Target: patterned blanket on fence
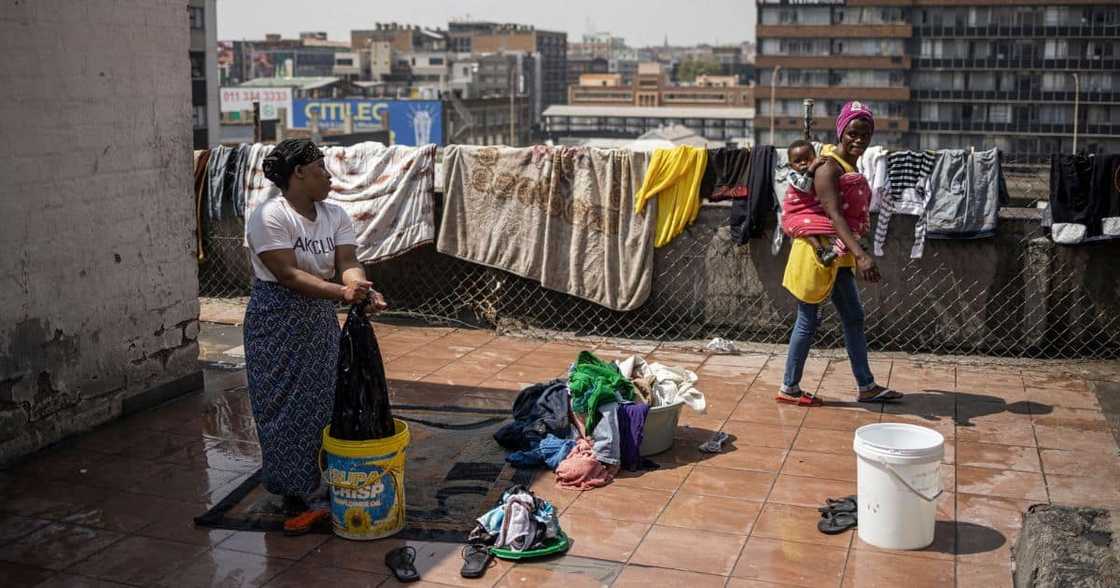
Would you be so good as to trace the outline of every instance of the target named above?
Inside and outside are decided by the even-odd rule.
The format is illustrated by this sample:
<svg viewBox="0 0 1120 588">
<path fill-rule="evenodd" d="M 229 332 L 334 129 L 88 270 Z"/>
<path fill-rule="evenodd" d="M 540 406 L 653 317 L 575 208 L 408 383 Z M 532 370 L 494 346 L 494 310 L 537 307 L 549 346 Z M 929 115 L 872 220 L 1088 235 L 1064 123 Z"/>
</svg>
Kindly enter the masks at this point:
<svg viewBox="0 0 1120 588">
<path fill-rule="evenodd" d="M 653 242 L 657 208 L 648 209 L 642 216 L 634 212 L 633 197 L 644 175 L 649 155 L 621 150 L 537 147 L 528 148 L 449 146 L 444 155 L 445 205 L 437 248 L 441 253 L 504 270 L 540 282 L 544 287 L 588 300 L 614 310 L 627 311 L 640 307 L 650 294 L 653 276 Z"/>
<path fill-rule="evenodd" d="M 430 145 L 421 147 L 385 146 L 379 143 L 367 142 L 349 147 L 329 147 L 324 150 L 326 167 L 332 176 L 332 188 L 329 199 L 346 210 L 353 222 L 358 244 L 357 255 L 360 262 L 371 263 L 394 257 L 434 240 L 435 230 L 433 199 L 436 146 Z M 245 218 L 249 218 L 257 206 L 269 198 L 281 195 L 279 189 L 264 177 L 262 163 L 272 146 L 256 144 L 250 153 L 246 176 Z"/>
</svg>

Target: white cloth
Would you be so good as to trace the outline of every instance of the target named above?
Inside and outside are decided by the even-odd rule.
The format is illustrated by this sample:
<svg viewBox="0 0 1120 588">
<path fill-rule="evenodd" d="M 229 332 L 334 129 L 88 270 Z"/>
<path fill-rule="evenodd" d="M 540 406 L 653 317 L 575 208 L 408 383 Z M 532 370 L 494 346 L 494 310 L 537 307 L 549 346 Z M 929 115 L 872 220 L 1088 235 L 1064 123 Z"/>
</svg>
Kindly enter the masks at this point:
<svg viewBox="0 0 1120 588">
<path fill-rule="evenodd" d="M 341 206 L 352 219 L 358 247 L 357 259 L 365 263 L 371 263 L 397 256 L 423 244 L 432 242 L 436 238 L 433 200 L 436 145 L 428 145 L 420 147 L 386 146 L 373 142 L 365 142 L 349 147 L 331 147 L 324 150 L 326 167 L 332 176 L 331 201 Z"/>
<path fill-rule="evenodd" d="M 520 493 L 507 497 L 503 508 L 505 512 L 498 537 L 494 547 L 507 548 L 513 551 L 525 551 L 531 547 L 535 539 L 537 523 L 533 516 L 535 508 L 535 501 L 532 495 L 525 493 Z"/>
<path fill-rule="evenodd" d="M 253 145 L 250 150 L 246 179 L 247 185 L 246 189 L 244 218 L 246 218 L 244 246 L 248 248 L 248 222 L 256 209 L 263 203 L 271 199 L 282 195 L 281 190 L 272 182 L 264 176 L 263 167 L 263 161 L 266 155 L 272 151 L 273 145 L 257 143 Z"/>
<path fill-rule="evenodd" d="M 1087 233 L 1087 226 L 1083 224 L 1073 223 L 1053 223 L 1051 229 L 1051 235 L 1053 242 L 1061 244 L 1077 244 L 1085 241 Z"/>
<path fill-rule="evenodd" d="M 258 257 L 263 252 L 286 249 L 294 250 L 298 269 L 324 279 L 331 279 L 335 273 L 335 250 L 338 245 L 355 245 L 354 232 L 349 218 L 339 206 L 328 202 L 315 202 L 316 217 L 314 221 L 307 219 L 294 210 L 285 197 L 271 199 L 259 206 L 246 224 L 252 264 L 255 276 L 262 281 L 277 282 L 276 278 Z"/>
<path fill-rule="evenodd" d="M 1120 217 L 1104 217 L 1102 220 L 1102 236 L 1115 237 L 1120 236 Z"/>
<path fill-rule="evenodd" d="M 332 147 L 325 150 L 325 166 L 332 175 L 332 189 L 328 200 L 338 205 L 350 216 L 354 228 L 358 261 L 370 263 L 396 256 L 435 239 L 435 226 L 433 200 L 436 146 L 430 145 L 421 147 L 385 146 L 379 143 L 367 142 L 350 147 Z M 273 149 L 272 145 L 254 144 L 250 152 L 247 176 L 246 219 L 251 218 L 254 210 L 264 202 L 281 195 L 281 191 L 263 175 L 263 159 Z"/>
<path fill-rule="evenodd" d="M 637 355 L 615 362 L 623 376 L 629 379 L 649 377 L 654 378 L 652 407 L 666 406 L 682 402 L 700 414 L 706 413 L 706 399 L 702 392 L 693 386 L 699 377 L 693 372 L 682 368 L 668 366 L 658 363 L 649 364 Z"/>
<path fill-rule="evenodd" d="M 870 212 L 877 212 L 884 193 L 887 188 L 888 182 L 887 149 L 881 146 L 873 146 L 866 149 L 857 162 L 858 171 L 865 176 L 871 189 L 871 195 Z"/>
</svg>

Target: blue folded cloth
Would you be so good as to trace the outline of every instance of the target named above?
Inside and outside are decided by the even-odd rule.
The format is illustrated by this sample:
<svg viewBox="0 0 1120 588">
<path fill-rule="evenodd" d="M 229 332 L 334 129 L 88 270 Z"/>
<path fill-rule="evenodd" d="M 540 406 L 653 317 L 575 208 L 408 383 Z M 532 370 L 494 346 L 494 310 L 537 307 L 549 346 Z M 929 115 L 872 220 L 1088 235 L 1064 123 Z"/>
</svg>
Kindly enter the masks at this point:
<svg viewBox="0 0 1120 588">
<path fill-rule="evenodd" d="M 553 471 L 564 460 L 575 446 L 575 441 L 562 439 L 550 434 L 541 440 L 537 447 L 529 450 L 513 452 L 506 457 L 507 462 L 517 468 L 538 468 L 545 465 Z"/>
</svg>

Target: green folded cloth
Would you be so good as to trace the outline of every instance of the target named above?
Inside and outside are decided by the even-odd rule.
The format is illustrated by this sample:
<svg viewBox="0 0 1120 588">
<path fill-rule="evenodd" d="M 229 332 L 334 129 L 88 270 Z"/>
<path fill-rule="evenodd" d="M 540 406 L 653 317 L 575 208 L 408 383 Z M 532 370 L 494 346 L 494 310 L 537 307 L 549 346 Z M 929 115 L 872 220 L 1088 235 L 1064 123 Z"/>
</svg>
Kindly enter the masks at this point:
<svg viewBox="0 0 1120 588">
<path fill-rule="evenodd" d="M 590 433 L 595 427 L 600 417 L 599 407 L 607 403 L 633 399 L 633 386 L 629 380 L 623 376 L 617 367 L 612 363 L 605 362 L 588 351 L 583 351 L 579 355 L 569 378 L 569 388 L 571 395 L 573 412 L 584 417 L 586 431 Z"/>
</svg>

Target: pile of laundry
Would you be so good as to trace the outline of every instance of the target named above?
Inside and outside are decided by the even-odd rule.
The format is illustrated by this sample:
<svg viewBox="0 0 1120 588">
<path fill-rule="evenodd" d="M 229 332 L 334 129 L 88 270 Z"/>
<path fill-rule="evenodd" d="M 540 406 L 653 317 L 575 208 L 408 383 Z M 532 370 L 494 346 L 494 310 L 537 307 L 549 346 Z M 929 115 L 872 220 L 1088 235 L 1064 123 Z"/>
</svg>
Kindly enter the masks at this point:
<svg viewBox="0 0 1120 588">
<path fill-rule="evenodd" d="M 494 433 L 495 440 L 511 452 L 506 458 L 509 463 L 520 468 L 547 468 L 555 471 L 558 486 L 565 489 L 586 490 L 609 485 L 620 470 L 636 471 L 656 468 L 657 464 L 640 454 L 651 409 L 676 409 L 683 404 L 702 414 L 706 408 L 705 396 L 695 388 L 696 374 L 684 369 L 646 362 L 641 357 L 633 356 L 619 362 L 607 362 L 584 350 L 571 366 L 567 378 L 533 385 L 520 392 L 513 405 L 513 420 Z"/>
<path fill-rule="evenodd" d="M 535 496 L 532 491 L 522 486 L 513 486 L 504 493 L 499 504 L 478 519 L 478 525 L 469 536 L 468 541 L 473 544 L 485 544 L 496 548 L 519 552 L 543 548 L 562 536 L 556 508 L 548 501 Z"/>
</svg>

